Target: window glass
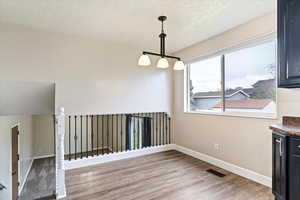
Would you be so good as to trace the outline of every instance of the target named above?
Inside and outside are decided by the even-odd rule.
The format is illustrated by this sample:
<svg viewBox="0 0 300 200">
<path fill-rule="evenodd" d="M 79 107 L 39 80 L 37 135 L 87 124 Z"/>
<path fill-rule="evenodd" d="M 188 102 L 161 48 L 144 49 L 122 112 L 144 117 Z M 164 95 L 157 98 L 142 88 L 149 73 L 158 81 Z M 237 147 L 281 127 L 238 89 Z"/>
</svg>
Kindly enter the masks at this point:
<svg viewBox="0 0 300 200">
<path fill-rule="evenodd" d="M 238 50 L 226 54 L 195 62 L 189 65 L 187 73 L 188 77 L 187 81 L 189 86 L 187 93 L 188 100 L 187 110 L 195 112 L 207 111 L 224 113 L 264 113 L 267 117 L 276 115 L 276 45 L 275 41 L 271 41 L 251 47 Z M 223 66 L 221 61 L 224 56 L 224 61 Z M 223 106 L 223 97 L 226 103 Z M 255 116 L 263 116 L 255 114 Z"/>
<path fill-rule="evenodd" d="M 189 82 L 190 80 L 189 87 L 189 98 L 190 96 L 189 109 L 190 111 L 213 110 L 214 105 L 220 102 L 222 98 L 221 81 L 221 56 L 211 58 L 193 63 L 189 67 L 189 73 L 190 77 Z M 220 109 L 214 109 L 217 110 L 222 110 Z"/>
<path fill-rule="evenodd" d="M 225 55 L 225 111 L 233 111 L 275 113 L 276 111 L 276 67 L 275 42 L 269 42 L 253 47 L 240 50 Z M 218 108 L 223 105 L 217 105 L 214 107 Z"/>
</svg>

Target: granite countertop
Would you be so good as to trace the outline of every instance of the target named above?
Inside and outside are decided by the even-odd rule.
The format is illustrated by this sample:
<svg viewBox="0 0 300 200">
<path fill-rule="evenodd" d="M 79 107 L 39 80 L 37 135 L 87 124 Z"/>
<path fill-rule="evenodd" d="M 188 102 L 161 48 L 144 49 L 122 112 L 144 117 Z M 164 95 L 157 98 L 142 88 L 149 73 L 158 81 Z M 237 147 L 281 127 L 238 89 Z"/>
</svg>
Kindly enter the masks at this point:
<svg viewBox="0 0 300 200">
<path fill-rule="evenodd" d="M 282 124 L 271 125 L 270 128 L 271 129 L 278 132 L 291 135 L 295 135 L 300 136 L 300 117 L 294 117 L 284 116 L 283 119 Z"/>
</svg>

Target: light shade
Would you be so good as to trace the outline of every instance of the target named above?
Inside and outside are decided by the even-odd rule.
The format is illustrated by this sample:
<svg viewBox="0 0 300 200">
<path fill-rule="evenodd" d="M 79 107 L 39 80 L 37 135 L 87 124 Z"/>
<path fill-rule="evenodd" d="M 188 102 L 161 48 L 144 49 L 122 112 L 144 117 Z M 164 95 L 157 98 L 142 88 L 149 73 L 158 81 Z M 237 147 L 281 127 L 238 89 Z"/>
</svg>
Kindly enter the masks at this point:
<svg viewBox="0 0 300 200">
<path fill-rule="evenodd" d="M 141 66 L 147 66 L 151 65 L 151 61 L 148 55 L 141 55 L 138 61 L 138 65 Z"/>
<path fill-rule="evenodd" d="M 168 60 L 164 58 L 160 58 L 157 63 L 157 67 L 159 68 L 163 68 L 164 69 L 169 67 L 169 65 Z"/>
<path fill-rule="evenodd" d="M 185 66 L 184 62 L 180 60 L 179 60 L 175 62 L 173 69 L 176 70 L 184 70 Z"/>
</svg>

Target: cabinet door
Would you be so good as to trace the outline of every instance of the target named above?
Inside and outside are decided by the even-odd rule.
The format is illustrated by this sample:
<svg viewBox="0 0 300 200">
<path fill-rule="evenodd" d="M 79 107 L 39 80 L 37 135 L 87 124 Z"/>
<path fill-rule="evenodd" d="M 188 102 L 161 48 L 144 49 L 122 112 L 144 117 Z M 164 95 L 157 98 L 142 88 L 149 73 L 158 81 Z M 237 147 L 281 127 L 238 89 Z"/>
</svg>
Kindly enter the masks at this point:
<svg viewBox="0 0 300 200">
<path fill-rule="evenodd" d="M 279 63 L 278 69 L 279 87 L 287 87 L 285 88 L 294 87 L 300 87 L 300 42 L 299 38 L 300 32 L 300 0 L 278 0 L 278 65 Z"/>
<path fill-rule="evenodd" d="M 272 185 L 273 192 L 277 199 L 286 199 L 286 178 L 287 180 L 286 171 L 286 139 L 285 137 L 275 133 L 273 133 L 273 177 L 272 182 L 273 180 L 273 187 Z"/>
<path fill-rule="evenodd" d="M 293 200 L 300 199 L 300 156 L 298 155 L 292 155 L 290 156 L 289 165 L 289 199 Z"/>
</svg>

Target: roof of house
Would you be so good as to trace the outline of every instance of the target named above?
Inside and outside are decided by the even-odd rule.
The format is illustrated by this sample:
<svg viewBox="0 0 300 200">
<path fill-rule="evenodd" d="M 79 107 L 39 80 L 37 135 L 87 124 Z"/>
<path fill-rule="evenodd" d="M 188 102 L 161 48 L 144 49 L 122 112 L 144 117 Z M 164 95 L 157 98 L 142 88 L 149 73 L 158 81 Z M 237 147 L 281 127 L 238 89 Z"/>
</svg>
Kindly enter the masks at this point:
<svg viewBox="0 0 300 200">
<path fill-rule="evenodd" d="M 225 97 L 230 97 L 238 93 L 241 93 L 247 96 L 250 96 L 252 93 L 253 88 L 246 88 L 244 89 L 238 88 L 236 89 L 227 89 L 225 92 Z M 222 93 L 221 91 L 211 91 L 209 92 L 199 92 L 194 94 L 193 97 L 194 98 L 206 98 L 221 97 Z"/>
<path fill-rule="evenodd" d="M 225 92 L 225 97 L 230 97 L 237 93 L 241 93 L 247 96 L 251 96 L 251 95 L 253 92 L 253 88 L 245 88 L 239 87 L 235 89 L 227 89 Z M 214 98 L 223 96 L 221 91 L 210 91 L 208 92 L 198 92 L 193 95 L 193 98 Z M 257 81 L 254 85 L 253 83 L 253 87 L 257 87 L 261 85 L 265 85 L 274 84 L 275 79 L 266 79 L 268 80 L 263 80 Z"/>
<path fill-rule="evenodd" d="M 226 100 L 225 102 L 225 106 L 226 108 L 239 109 L 262 109 L 266 107 L 266 106 L 272 102 L 272 99 L 248 99 L 246 100 Z M 218 102 L 213 108 L 222 108 L 222 102 Z"/>
</svg>

